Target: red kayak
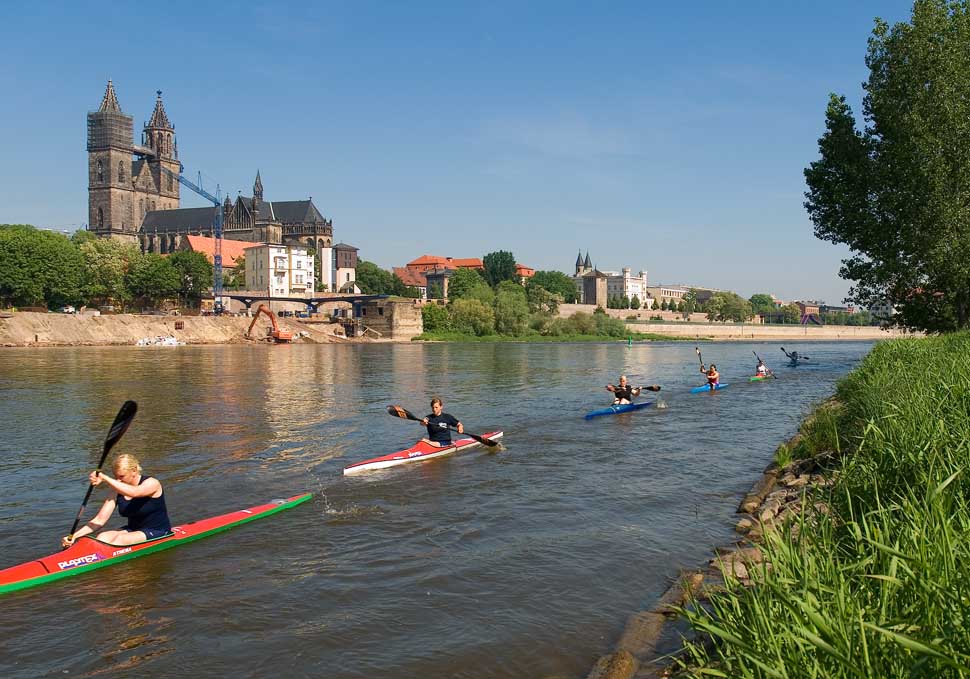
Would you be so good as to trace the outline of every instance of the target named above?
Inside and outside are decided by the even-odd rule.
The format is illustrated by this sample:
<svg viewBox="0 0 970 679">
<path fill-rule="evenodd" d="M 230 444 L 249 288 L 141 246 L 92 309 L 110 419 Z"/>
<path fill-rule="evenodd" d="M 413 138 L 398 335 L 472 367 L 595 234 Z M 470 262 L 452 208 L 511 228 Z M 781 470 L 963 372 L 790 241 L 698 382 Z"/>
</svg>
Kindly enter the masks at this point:
<svg viewBox="0 0 970 679">
<path fill-rule="evenodd" d="M 379 457 L 370 459 L 347 466 L 343 469 L 344 476 L 360 472 L 379 469 L 437 458 L 482 445 L 481 443 L 470 438 L 460 438 L 447 447 L 437 447 L 422 441 L 407 449 Z M 495 441 L 503 436 L 502 430 L 481 435 L 484 438 Z"/>
<path fill-rule="evenodd" d="M 171 534 L 153 540 L 126 546 L 111 545 L 88 536 L 81 537 L 69 548 L 49 556 L 0 571 L 0 594 L 27 588 L 178 546 L 293 507 L 311 499 L 312 494 L 307 493 L 253 507 L 179 526 L 173 527 Z"/>
</svg>

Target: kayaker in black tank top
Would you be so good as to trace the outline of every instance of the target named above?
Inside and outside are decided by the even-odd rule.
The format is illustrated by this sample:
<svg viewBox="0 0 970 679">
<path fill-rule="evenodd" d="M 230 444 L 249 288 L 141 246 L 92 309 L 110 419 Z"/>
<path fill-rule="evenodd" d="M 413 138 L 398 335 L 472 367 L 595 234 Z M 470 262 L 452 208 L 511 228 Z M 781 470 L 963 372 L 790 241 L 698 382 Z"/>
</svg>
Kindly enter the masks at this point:
<svg viewBox="0 0 970 679">
<path fill-rule="evenodd" d="M 89 480 L 94 487 L 104 483 L 118 494 L 106 499 L 98 513 L 90 522 L 71 535 L 62 538 L 62 545 L 66 547 L 74 543 L 76 539 L 101 529 L 110 518 L 117 506 L 120 514 L 128 519 L 128 525 L 118 530 L 103 531 L 96 536 L 98 540 L 115 545 L 129 545 L 154 539 L 172 533 L 161 483 L 156 478 L 141 475 L 141 466 L 134 456 L 124 454 L 115 459 L 113 469 L 116 479 L 97 471 L 89 473 Z"/>
<path fill-rule="evenodd" d="M 431 402 L 432 412 L 421 421 L 428 429 L 429 436 L 422 441 L 438 447 L 446 447 L 452 445 L 451 438 L 451 427 L 463 434 L 463 424 L 451 415 L 443 412 L 443 405 L 440 398 L 434 397 Z"/>
<path fill-rule="evenodd" d="M 614 405 L 625 404 L 632 403 L 633 399 L 640 394 L 642 388 L 638 387 L 634 388 L 627 383 L 627 379 L 625 375 L 621 375 L 619 381 L 619 385 L 607 385 L 606 389 L 614 394 Z"/>
</svg>

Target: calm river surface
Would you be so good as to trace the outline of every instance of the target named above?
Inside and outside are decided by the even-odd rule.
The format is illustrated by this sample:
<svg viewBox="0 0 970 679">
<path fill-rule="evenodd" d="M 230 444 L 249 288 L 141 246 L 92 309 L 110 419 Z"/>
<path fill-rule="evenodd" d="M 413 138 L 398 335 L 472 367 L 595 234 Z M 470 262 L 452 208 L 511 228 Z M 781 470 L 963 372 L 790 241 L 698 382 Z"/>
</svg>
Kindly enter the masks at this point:
<svg viewBox="0 0 970 679">
<path fill-rule="evenodd" d="M 140 413 L 115 451 L 135 453 L 149 473 L 162 479 L 173 524 L 179 524 L 311 490 L 315 499 L 287 512 L 172 550 L 0 597 L 0 677 L 74 676 L 306 676 L 340 678 L 500 678 L 581 677 L 617 639 L 629 614 L 654 602 L 681 567 L 697 567 L 733 536 L 733 511 L 782 440 L 793 433 L 804 413 L 870 350 L 869 342 L 798 345 L 813 361 L 792 370 L 775 343 L 700 345 L 705 361 L 715 361 L 729 390 L 692 396 L 687 388 L 703 383 L 692 343 L 625 344 L 208 346 L 203 347 L 14 349 L 0 351 L 0 568 L 52 553 L 72 523 L 111 421 L 124 399 L 138 400 Z M 472 433 L 504 429 L 503 451 L 473 450 L 445 459 L 343 478 L 344 465 L 411 445 L 424 429 L 384 413 L 392 402 L 423 416 L 436 393 Z M 622 372 L 635 384 L 662 384 L 667 407 L 585 421 L 581 415 L 610 401 L 604 387 Z M 748 384 L 756 350 L 777 370 L 780 380 Z M 87 509 L 89 519 L 105 495 L 98 489 Z"/>
</svg>

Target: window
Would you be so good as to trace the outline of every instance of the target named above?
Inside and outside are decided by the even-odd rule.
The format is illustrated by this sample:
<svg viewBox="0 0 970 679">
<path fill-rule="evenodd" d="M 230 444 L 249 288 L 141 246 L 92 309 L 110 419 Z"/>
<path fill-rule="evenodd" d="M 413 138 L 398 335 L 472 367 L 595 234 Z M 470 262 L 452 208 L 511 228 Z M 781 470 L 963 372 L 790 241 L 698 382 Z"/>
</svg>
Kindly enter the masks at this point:
<svg viewBox="0 0 970 679">
<path fill-rule="evenodd" d="M 97 162 L 97 181 L 102 184 L 104 180 L 103 165 L 102 161 L 99 159 Z"/>
<path fill-rule="evenodd" d="M 350 272 L 346 273 L 346 281 L 344 282 L 350 282 Z"/>
<path fill-rule="evenodd" d="M 168 177 L 168 189 L 170 192 L 174 190 L 174 182 L 173 178 L 170 174 Z"/>
<path fill-rule="evenodd" d="M 97 223 L 99 228 L 103 227 L 104 221 L 103 209 L 99 207 L 97 213 Z"/>
<path fill-rule="evenodd" d="M 125 176 L 124 165 L 123 161 L 120 161 L 118 167 L 118 182 L 125 182 Z"/>
<path fill-rule="evenodd" d="M 156 205 L 155 201 L 151 201 L 151 207 L 152 211 L 156 210 Z"/>
<path fill-rule="evenodd" d="M 379 315 L 383 316 L 384 314 L 384 309 L 383 307 L 379 307 L 378 310 Z"/>
<path fill-rule="evenodd" d="M 302 269 L 302 260 L 297 260 L 296 264 L 296 268 L 298 269 Z"/>
</svg>

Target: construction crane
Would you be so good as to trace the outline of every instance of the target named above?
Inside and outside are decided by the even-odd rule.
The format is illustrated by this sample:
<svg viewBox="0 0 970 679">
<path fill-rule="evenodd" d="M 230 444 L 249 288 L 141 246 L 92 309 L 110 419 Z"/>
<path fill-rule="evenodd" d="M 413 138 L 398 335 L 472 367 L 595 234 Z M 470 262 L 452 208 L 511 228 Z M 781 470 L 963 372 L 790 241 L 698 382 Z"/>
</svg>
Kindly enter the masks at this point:
<svg viewBox="0 0 970 679">
<path fill-rule="evenodd" d="M 198 184 L 194 183 L 183 176 L 184 167 L 180 164 L 180 172 L 176 174 L 161 165 L 162 172 L 214 204 L 215 217 L 213 226 L 215 244 L 213 262 L 214 266 L 213 275 L 214 312 L 218 315 L 223 312 L 222 300 L 223 284 L 222 249 L 223 223 L 223 212 L 218 183 L 215 196 L 202 188 L 201 173 L 199 173 Z"/>
</svg>

